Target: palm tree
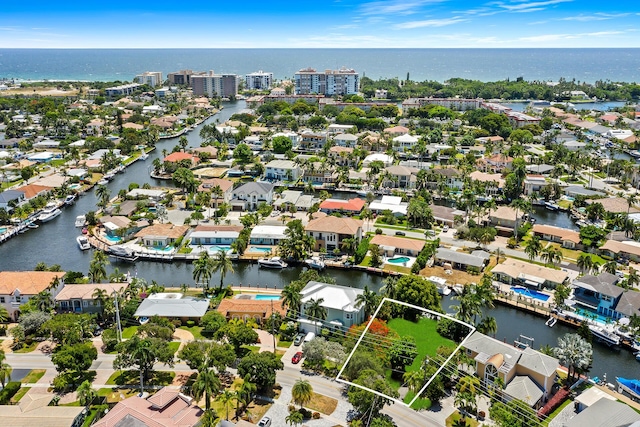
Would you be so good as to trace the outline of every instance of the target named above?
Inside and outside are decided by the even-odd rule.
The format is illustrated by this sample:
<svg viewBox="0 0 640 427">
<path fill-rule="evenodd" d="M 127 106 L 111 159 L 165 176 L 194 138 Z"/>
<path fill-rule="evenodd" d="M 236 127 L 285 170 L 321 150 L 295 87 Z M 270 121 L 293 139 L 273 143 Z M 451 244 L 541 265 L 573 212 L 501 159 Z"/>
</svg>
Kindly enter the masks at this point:
<svg viewBox="0 0 640 427">
<path fill-rule="evenodd" d="M 4 350 L 0 349 L 0 383 L 4 389 L 6 383 L 11 381 L 11 375 L 12 369 L 10 365 L 6 361 L 6 356 Z"/>
<path fill-rule="evenodd" d="M 104 209 L 108 204 L 110 197 L 110 191 L 106 185 L 98 185 L 97 190 L 96 188 L 95 194 L 98 199 L 98 206 L 99 206 Z"/>
<path fill-rule="evenodd" d="M 82 406 L 87 406 L 91 404 L 95 399 L 98 396 L 97 391 L 92 388 L 91 383 L 87 379 L 78 387 L 77 392 L 78 400 Z"/>
<path fill-rule="evenodd" d="M 491 316 L 483 318 L 477 326 L 477 330 L 482 333 L 486 335 L 493 335 L 494 337 L 497 330 L 497 323 L 495 318 Z"/>
<path fill-rule="evenodd" d="M 54 303 L 51 295 L 48 291 L 44 290 L 33 296 L 31 299 L 33 305 L 38 308 L 38 310 L 43 312 L 47 312 L 51 311 L 54 306 Z"/>
<path fill-rule="evenodd" d="M 293 284 L 289 284 L 284 287 L 281 293 L 282 305 L 290 310 L 296 315 L 300 312 L 301 298 L 300 290 Z"/>
<path fill-rule="evenodd" d="M 250 377 L 246 376 L 243 380 L 242 384 L 236 389 L 238 396 L 238 402 L 242 402 L 243 406 L 243 411 L 251 401 L 254 393 L 257 391 L 257 384 L 250 382 Z"/>
<path fill-rule="evenodd" d="M 216 397 L 216 401 L 221 402 L 226 411 L 226 420 L 229 421 L 229 409 L 232 405 L 233 401 L 237 399 L 237 393 L 226 389 Z"/>
<path fill-rule="evenodd" d="M 637 270 L 631 267 L 630 267 L 629 271 L 629 275 L 627 277 L 627 281 L 629 286 L 632 288 L 640 283 L 640 275 L 639 275 Z"/>
<path fill-rule="evenodd" d="M 209 410 L 205 410 L 203 415 L 201 418 L 201 427 L 214 427 L 218 426 L 219 418 L 215 410 L 213 409 L 207 409 Z"/>
<path fill-rule="evenodd" d="M 205 406 L 206 410 L 209 410 L 211 406 L 211 400 L 212 396 L 218 393 L 220 389 L 220 381 L 215 371 L 211 368 L 203 367 L 199 373 L 192 386 L 192 393 L 195 399 L 200 400 L 203 396 L 205 399 Z M 227 418 L 228 420 L 228 413 Z"/>
<path fill-rule="evenodd" d="M 300 379 L 295 382 L 292 388 L 292 394 L 293 402 L 300 405 L 300 409 L 313 398 L 313 389 L 309 381 Z"/>
<path fill-rule="evenodd" d="M 310 317 L 314 322 L 315 327 L 316 331 L 317 336 L 317 326 L 318 320 L 325 320 L 327 316 L 327 309 L 321 305 L 324 301 L 323 297 L 318 299 L 311 299 L 305 306 L 305 311 L 308 317 Z"/>
<path fill-rule="evenodd" d="M 106 290 L 98 288 L 96 288 L 93 293 L 92 296 L 94 300 L 98 302 L 100 306 L 102 311 L 104 311 L 104 308 L 109 298 L 109 296 L 106 291 Z"/>
<path fill-rule="evenodd" d="M 302 413 L 298 411 L 294 411 L 289 413 L 290 414 L 286 416 L 285 420 L 289 425 L 296 426 L 302 424 L 304 420 L 304 417 Z"/>
<path fill-rule="evenodd" d="M 233 265 L 231 259 L 227 255 L 227 251 L 218 251 L 214 257 L 211 264 L 212 270 L 215 273 L 220 272 L 220 282 L 218 292 L 221 292 L 225 276 L 229 272 L 234 273 Z"/>
<path fill-rule="evenodd" d="M 542 245 L 538 236 L 532 236 L 530 240 L 527 242 L 524 251 L 532 262 L 539 254 L 542 249 Z"/>
<path fill-rule="evenodd" d="M 554 267 L 556 264 L 561 262 L 563 257 L 562 253 L 560 249 L 550 246 L 542 250 L 541 259 L 547 264 L 552 264 Z"/>
<path fill-rule="evenodd" d="M 592 270 L 593 264 L 593 260 L 590 254 L 583 253 L 578 256 L 577 261 L 577 265 L 582 273 L 588 272 Z"/>
<path fill-rule="evenodd" d="M 629 215 L 630 209 L 632 206 L 638 202 L 638 197 L 637 193 L 631 193 L 626 196 L 626 200 L 628 205 L 627 213 L 627 217 Z"/>
<path fill-rule="evenodd" d="M 514 237 L 516 242 L 518 242 L 518 226 L 519 228 L 518 220 L 518 216 L 519 210 L 524 211 L 528 210 L 530 207 L 530 203 L 522 198 L 519 197 L 511 202 L 510 206 L 514 208 L 516 213 L 515 217 L 514 232 Z"/>
<path fill-rule="evenodd" d="M 198 284 L 202 283 L 203 287 L 203 293 L 207 294 L 210 281 L 213 274 L 213 270 L 212 261 L 207 250 L 203 250 L 200 254 L 199 258 L 193 262 L 194 267 L 193 274 L 193 278 L 197 285 Z"/>
<path fill-rule="evenodd" d="M 501 258 L 504 258 L 504 252 L 502 249 L 498 248 L 496 248 L 495 252 L 496 260 L 496 264 L 499 264 Z"/>
<path fill-rule="evenodd" d="M 603 270 L 611 274 L 615 274 L 617 270 L 618 266 L 617 262 L 615 261 L 607 261 L 603 266 Z"/>
<path fill-rule="evenodd" d="M 370 315 L 372 315 L 379 303 L 379 297 L 376 292 L 369 290 L 368 286 L 365 285 L 364 289 L 362 294 L 357 295 L 355 302 L 355 307 L 357 308 L 364 307 L 365 318 L 369 318 Z"/>
<path fill-rule="evenodd" d="M 576 372 L 588 368 L 592 360 L 593 350 L 591 344 L 587 342 L 584 338 L 577 334 L 566 334 L 558 340 L 558 346 L 554 350 L 554 355 L 558 358 L 560 363 L 568 368 L 568 378 L 572 383 L 575 378 Z"/>
<path fill-rule="evenodd" d="M 90 263 L 88 275 L 89 278 L 92 283 L 99 283 L 103 280 L 107 278 L 106 266 L 108 262 L 107 256 L 102 250 L 98 250 L 94 252 L 93 257 Z"/>
<path fill-rule="evenodd" d="M 7 309 L 3 306 L 0 306 L 0 323 L 6 323 L 9 319 L 9 313 Z"/>
</svg>

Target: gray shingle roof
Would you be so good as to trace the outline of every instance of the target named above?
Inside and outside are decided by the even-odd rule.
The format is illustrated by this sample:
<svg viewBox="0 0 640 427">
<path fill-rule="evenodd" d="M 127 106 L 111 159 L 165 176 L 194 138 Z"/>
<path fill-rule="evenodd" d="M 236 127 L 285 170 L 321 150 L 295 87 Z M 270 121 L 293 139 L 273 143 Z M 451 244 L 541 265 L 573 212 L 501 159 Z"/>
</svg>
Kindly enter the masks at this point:
<svg viewBox="0 0 640 427">
<path fill-rule="evenodd" d="M 607 399 L 601 399 L 565 423 L 565 427 L 582 427 L 586 426 L 593 427 L 627 427 L 636 422 L 640 421 L 640 415 L 627 405 L 620 402 Z"/>
<path fill-rule="evenodd" d="M 484 266 L 485 257 L 477 256 L 467 253 L 459 252 L 444 248 L 438 248 L 436 252 L 436 258 L 441 260 L 453 262 L 476 267 L 480 268 Z"/>
<path fill-rule="evenodd" d="M 210 302 L 206 299 L 201 299 L 186 297 L 179 299 L 152 299 L 148 298 L 143 301 L 135 312 L 134 316 L 139 317 L 151 317 L 156 315 L 162 317 L 201 317 L 206 313 Z"/>
</svg>

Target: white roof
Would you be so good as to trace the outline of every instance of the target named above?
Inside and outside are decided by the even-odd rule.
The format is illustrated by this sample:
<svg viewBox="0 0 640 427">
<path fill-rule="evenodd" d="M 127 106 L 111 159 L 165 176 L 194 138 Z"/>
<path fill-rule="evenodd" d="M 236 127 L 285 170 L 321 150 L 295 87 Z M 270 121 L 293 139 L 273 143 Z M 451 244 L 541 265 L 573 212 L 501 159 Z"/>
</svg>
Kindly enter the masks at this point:
<svg viewBox="0 0 640 427">
<path fill-rule="evenodd" d="M 397 142 L 410 143 L 417 143 L 419 140 L 419 138 L 408 134 L 404 134 L 393 138 L 393 141 Z"/>
<path fill-rule="evenodd" d="M 363 294 L 364 290 L 360 289 L 336 285 L 313 281 L 310 281 L 301 292 L 302 297 L 301 301 L 303 305 L 312 300 L 316 300 L 323 299 L 322 306 L 328 309 L 340 310 L 344 312 L 357 312 L 361 309 L 355 307 L 355 302 L 358 295 Z"/>
<path fill-rule="evenodd" d="M 383 153 L 375 153 L 368 155 L 364 160 L 364 162 L 369 163 L 375 161 L 381 161 L 385 163 L 392 163 L 394 159 L 393 158 L 393 157 Z"/>
<path fill-rule="evenodd" d="M 285 231 L 288 228 L 285 226 L 278 226 L 262 225 L 258 225 L 252 229 L 250 237 L 253 238 L 271 238 L 282 239 L 286 238 Z"/>
<path fill-rule="evenodd" d="M 142 302 L 133 316 L 140 317 L 150 317 L 154 316 L 167 317 L 202 317 L 207 312 L 209 305 L 209 300 L 187 297 L 179 299 L 158 299 L 148 298 L 142 301 Z"/>
<path fill-rule="evenodd" d="M 408 203 L 395 203 L 395 201 L 390 202 L 384 199 L 387 197 L 395 198 L 392 196 L 383 196 L 382 200 L 372 201 L 369 206 L 369 209 L 373 211 L 383 211 L 388 210 L 395 214 L 395 213 L 399 213 L 406 216 L 408 209 Z M 401 201 L 400 197 L 396 198 Z"/>
<path fill-rule="evenodd" d="M 44 152 L 40 153 L 37 153 L 29 156 L 28 159 L 31 160 L 45 160 L 49 159 L 53 157 L 53 153 L 49 152 Z"/>
<path fill-rule="evenodd" d="M 213 237 L 218 238 L 230 238 L 237 239 L 240 233 L 236 231 L 230 231 L 210 230 L 205 231 L 195 231 L 190 234 L 191 239 L 192 238 Z"/>
</svg>

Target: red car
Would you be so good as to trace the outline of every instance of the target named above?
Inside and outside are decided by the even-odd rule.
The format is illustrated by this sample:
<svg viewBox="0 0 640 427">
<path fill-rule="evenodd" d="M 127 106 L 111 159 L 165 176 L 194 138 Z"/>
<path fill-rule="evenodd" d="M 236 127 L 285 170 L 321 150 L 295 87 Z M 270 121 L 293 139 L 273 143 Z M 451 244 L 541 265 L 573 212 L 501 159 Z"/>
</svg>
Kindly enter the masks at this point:
<svg viewBox="0 0 640 427">
<path fill-rule="evenodd" d="M 296 352 L 292 358 L 292 363 L 295 364 L 299 363 L 301 360 L 303 356 L 303 353 L 301 352 Z"/>
</svg>

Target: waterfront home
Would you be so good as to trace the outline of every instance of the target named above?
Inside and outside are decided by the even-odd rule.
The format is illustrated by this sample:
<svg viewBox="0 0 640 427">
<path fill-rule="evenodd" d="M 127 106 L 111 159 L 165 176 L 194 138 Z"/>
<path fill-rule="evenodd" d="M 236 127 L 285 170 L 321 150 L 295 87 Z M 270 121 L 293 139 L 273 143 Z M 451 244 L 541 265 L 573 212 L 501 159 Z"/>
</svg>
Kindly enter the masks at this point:
<svg viewBox="0 0 640 427">
<path fill-rule="evenodd" d="M 167 191 L 168 190 L 156 189 L 135 188 L 130 191 L 126 194 L 126 197 L 135 199 L 139 200 L 144 199 L 148 199 L 153 201 L 158 202 L 166 197 Z"/>
<path fill-rule="evenodd" d="M 505 183 L 505 181 L 500 173 L 487 173 L 478 171 L 474 171 L 469 174 L 469 178 L 473 181 L 477 181 L 483 184 L 485 189 L 484 195 L 489 196 L 496 196 L 502 193 Z"/>
<path fill-rule="evenodd" d="M 546 164 L 532 164 L 530 165 L 526 165 L 525 169 L 526 169 L 527 173 L 538 175 L 548 175 L 553 171 L 554 167 L 554 166 Z"/>
<path fill-rule="evenodd" d="M 402 134 L 404 135 L 397 136 L 392 139 L 393 151 L 403 153 L 410 151 L 418 143 L 419 139 L 418 137 L 407 134 Z"/>
<path fill-rule="evenodd" d="M 600 254 L 603 256 L 613 258 L 619 260 L 630 260 L 636 262 L 640 262 L 640 243 L 635 241 L 625 241 L 607 240 L 599 249 Z"/>
<path fill-rule="evenodd" d="M 255 245 L 277 246 L 281 240 L 288 238 L 285 233 L 287 226 L 266 225 L 256 225 L 251 231 L 249 243 Z"/>
<path fill-rule="evenodd" d="M 57 141 L 49 139 L 43 139 L 39 141 L 32 144 L 33 150 L 37 150 L 58 149 L 60 145 L 60 141 Z"/>
<path fill-rule="evenodd" d="M 623 197 L 604 197 L 606 198 L 593 199 L 589 199 L 585 202 L 589 205 L 597 203 L 601 204 L 606 212 L 613 213 L 636 213 L 640 212 L 640 210 L 633 206 L 629 207 L 627 200 Z"/>
<path fill-rule="evenodd" d="M 232 190 L 232 198 L 230 203 L 234 211 L 254 211 L 260 203 L 264 202 L 268 205 L 272 204 L 274 196 L 274 190 L 275 186 L 273 184 L 264 182 L 248 182 Z"/>
<path fill-rule="evenodd" d="M 605 316 L 615 318 L 623 317 L 618 313 L 616 313 L 616 307 L 625 289 L 615 285 L 620 279 L 615 275 L 605 272 L 596 275 L 585 275 L 574 280 L 572 286 L 574 288 L 573 299 L 577 305 L 585 307 L 588 311 L 595 311 Z"/>
<path fill-rule="evenodd" d="M 17 321 L 20 314 L 20 306 L 26 303 L 32 297 L 43 291 L 49 291 L 54 298 L 64 285 L 62 279 L 66 272 L 32 271 L 0 271 L 0 305 L 7 309 L 10 320 Z"/>
<path fill-rule="evenodd" d="M 332 146 L 328 152 L 328 158 L 333 161 L 336 165 L 343 166 L 354 166 L 357 162 L 356 160 L 351 158 L 353 151 L 353 147 Z"/>
<path fill-rule="evenodd" d="M 424 247 L 425 241 L 421 240 L 391 236 L 380 234 L 381 235 L 376 235 L 370 240 L 370 244 L 375 244 L 379 246 L 381 252 L 385 254 L 388 257 L 392 257 L 396 255 L 405 255 L 415 257 L 417 257 Z"/>
<path fill-rule="evenodd" d="M 306 233 L 315 240 L 315 250 L 319 250 L 323 248 L 328 252 L 332 251 L 337 248 L 341 250 L 341 245 L 344 239 L 350 238 L 358 242 L 362 239 L 362 232 L 363 221 L 345 217 L 326 216 L 320 218 L 314 219 L 309 222 L 305 228 Z"/>
<path fill-rule="evenodd" d="M 340 147 L 351 147 L 351 148 L 356 146 L 358 141 L 358 136 L 351 134 L 338 134 L 333 137 L 334 145 Z"/>
<path fill-rule="evenodd" d="M 163 248 L 167 246 L 172 245 L 179 239 L 184 236 L 189 229 L 189 226 L 169 224 L 155 223 L 154 224 L 144 228 L 136 233 L 134 237 L 141 238 L 142 244 L 148 247 L 159 248 Z"/>
<path fill-rule="evenodd" d="M 477 163 L 478 169 L 483 172 L 497 173 L 501 173 L 512 168 L 513 161 L 513 157 L 509 156 L 499 153 L 487 158 L 478 159 Z"/>
<path fill-rule="evenodd" d="M 543 188 L 552 184 L 547 181 L 545 177 L 541 175 L 527 175 L 524 181 L 524 188 L 523 193 L 526 197 L 535 193 L 539 193 Z"/>
<path fill-rule="evenodd" d="M 204 298 L 184 297 L 181 293 L 159 293 L 149 295 L 138 307 L 133 316 L 139 318 L 143 317 L 150 318 L 155 316 L 172 319 L 179 319 L 185 322 L 192 320 L 197 323 L 208 310 L 209 304 L 209 300 Z"/>
<path fill-rule="evenodd" d="M 300 134 L 299 139 L 299 149 L 303 150 L 312 151 L 318 151 L 323 149 L 327 142 L 327 132 L 316 132 L 305 130 Z"/>
<path fill-rule="evenodd" d="M 106 215 L 99 218 L 99 220 L 104 229 L 105 233 L 108 238 L 116 238 L 125 237 L 130 234 L 137 232 L 142 227 L 135 223 L 125 216 L 116 216 Z M 145 225 L 148 225 L 148 221 Z"/>
<path fill-rule="evenodd" d="M 496 228 L 499 234 L 512 234 L 516 226 L 520 226 L 522 221 L 522 217 L 525 213 L 521 210 L 517 210 L 508 206 L 499 206 L 496 210 L 490 211 L 487 216 L 488 220 L 488 225 L 493 226 Z"/>
<path fill-rule="evenodd" d="M 200 224 L 195 227 L 186 237 L 191 240 L 190 243 L 191 246 L 224 245 L 231 245 L 238 237 L 244 226 L 222 225 L 206 225 Z"/>
<path fill-rule="evenodd" d="M 606 196 L 606 193 L 599 191 L 588 189 L 581 185 L 570 185 L 562 189 L 564 195 L 571 197 L 575 197 L 579 195 L 587 197 L 598 196 Z"/>
<path fill-rule="evenodd" d="M 211 178 L 202 180 L 200 185 L 198 188 L 198 192 L 208 191 L 212 193 L 212 203 L 229 203 L 232 197 L 233 181 L 225 179 L 217 178 Z M 221 198 L 216 198 L 214 191 L 215 187 L 219 187 L 221 192 Z"/>
<path fill-rule="evenodd" d="M 360 295 L 365 291 L 356 288 L 325 283 L 314 281 L 310 281 L 301 291 L 301 314 L 298 320 L 301 329 L 306 332 L 315 332 L 316 323 L 320 319 L 309 319 L 306 313 L 306 306 L 314 301 L 319 301 L 321 306 L 326 309 L 327 317 L 320 323 L 339 328 L 347 328 L 361 323 L 365 320 L 364 315 L 364 306 L 356 307 L 356 302 L 358 295 Z"/>
<path fill-rule="evenodd" d="M 178 163 L 182 165 L 186 164 L 190 167 L 196 166 L 201 159 L 194 154 L 185 152 L 178 151 L 170 154 L 166 156 L 163 160 L 164 163 L 172 163 L 176 164 Z"/>
<path fill-rule="evenodd" d="M 394 162 L 394 157 L 383 153 L 372 153 L 365 157 L 363 161 L 363 167 L 368 167 L 372 162 L 377 161 L 382 162 L 385 167 L 391 166 Z"/>
<path fill-rule="evenodd" d="M 393 165 L 385 168 L 386 175 L 382 186 L 389 188 L 396 188 L 411 189 L 415 188 L 419 169 L 397 165 Z"/>
<path fill-rule="evenodd" d="M 532 228 L 534 235 L 544 240 L 552 242 L 559 243 L 564 247 L 570 249 L 582 249 L 582 245 L 580 243 L 580 235 L 578 231 L 568 229 L 559 227 L 541 224 L 534 224 Z"/>
<path fill-rule="evenodd" d="M 314 184 L 333 184 L 339 176 L 337 172 L 335 167 L 327 163 L 317 162 L 308 162 L 304 170 L 303 182 L 310 182 Z"/>
<path fill-rule="evenodd" d="M 383 130 L 383 134 L 387 135 L 392 138 L 399 136 L 405 135 L 409 133 L 410 129 L 404 126 L 394 126 L 392 127 L 386 128 Z"/>
<path fill-rule="evenodd" d="M 427 178 L 426 187 L 430 189 L 438 189 L 440 183 L 442 182 L 449 190 L 460 191 L 464 186 L 464 181 L 462 175 L 458 169 L 451 167 L 445 167 L 443 168 L 435 168 L 430 171 L 432 172 Z"/>
<path fill-rule="evenodd" d="M 456 223 L 456 219 L 458 218 L 463 222 L 467 212 L 461 210 L 445 206 L 431 204 L 429 207 L 436 223 L 442 225 L 446 225 L 450 227 L 454 227 Z"/>
<path fill-rule="evenodd" d="M 490 259 L 489 253 L 480 250 L 474 251 L 470 254 L 445 248 L 437 248 L 434 260 L 435 264 L 440 265 L 448 269 L 456 269 L 466 271 L 470 269 L 474 270 L 476 272 L 482 272 Z"/>
<path fill-rule="evenodd" d="M 373 213 L 378 215 L 383 213 L 385 211 L 390 211 L 395 216 L 406 216 L 408 208 L 408 202 L 402 202 L 402 197 L 396 196 L 382 196 L 381 199 L 374 200 L 370 203 L 369 208 Z"/>
<path fill-rule="evenodd" d="M 215 147 L 211 146 L 207 146 L 203 147 L 197 147 L 192 149 L 191 151 L 200 157 L 203 161 L 206 159 L 217 159 L 218 151 L 219 150 Z"/>
<path fill-rule="evenodd" d="M 593 427 L 609 427 L 613 425 L 630 427 L 637 426 L 640 422 L 640 414 L 627 404 L 620 402 L 609 396 L 606 396 L 599 399 L 576 415 L 564 422 L 563 427 L 582 427 L 586 426 Z M 588 390 L 596 389 L 594 387 Z"/>
<path fill-rule="evenodd" d="M 0 193 L 0 208 L 7 210 L 9 212 L 13 210 L 13 205 L 18 205 L 25 201 L 25 193 L 21 191 L 13 190 L 6 190 Z"/>
<path fill-rule="evenodd" d="M 297 211 L 307 211 L 314 204 L 314 199 L 312 195 L 304 195 L 302 191 L 285 190 L 273 201 L 273 206 L 281 211 L 285 212 L 285 211 L 289 212 L 292 206 Z"/>
<path fill-rule="evenodd" d="M 94 427 L 133 426 L 193 427 L 201 424 L 204 412 L 193 400 L 176 389 L 165 387 L 154 394 L 146 398 L 136 395 L 120 401 L 103 415 L 94 425 Z"/>
<path fill-rule="evenodd" d="M 302 176 L 302 170 L 298 164 L 291 160 L 273 160 L 265 165 L 265 179 L 272 181 L 296 181 Z"/>
<path fill-rule="evenodd" d="M 331 134 L 343 134 L 349 132 L 355 128 L 355 126 L 354 125 L 346 124 L 337 124 L 333 123 L 328 126 L 327 131 Z"/>
<path fill-rule="evenodd" d="M 503 386 L 502 390 L 503 400 L 508 401 L 515 399 L 521 400 L 534 408 L 540 408 L 551 396 L 553 387 L 556 381 L 556 371 L 560 367 L 558 359 L 544 354 L 529 347 L 522 349 L 475 331 L 463 344 L 468 356 L 475 360 L 475 372 L 485 386 L 490 387 L 494 385 L 499 377 L 502 381 Z"/>
<path fill-rule="evenodd" d="M 346 200 L 338 199 L 327 199 L 320 203 L 320 211 L 329 214 L 336 213 L 336 212 L 349 214 L 352 215 L 357 215 L 361 213 L 366 203 L 366 201 L 362 199 L 358 198 Z"/>
<path fill-rule="evenodd" d="M 122 290 L 129 285 L 125 282 L 123 283 L 104 283 L 82 284 L 66 284 L 54 298 L 57 307 L 60 312 L 89 313 L 101 313 L 104 309 L 99 299 L 95 299 L 98 291 L 104 291 L 107 297 L 111 297 L 114 292 L 120 294 Z"/>
<path fill-rule="evenodd" d="M 560 284 L 567 283 L 569 276 L 567 272 L 546 267 L 511 258 L 507 258 L 504 262 L 497 265 L 491 271 L 495 280 L 514 286 L 523 286 L 532 287 L 538 289 L 548 288 L 553 289 Z"/>
<path fill-rule="evenodd" d="M 281 136 L 288 138 L 292 143 L 293 148 L 297 148 L 299 144 L 299 136 L 297 133 L 290 131 L 285 131 L 283 132 L 279 132 L 272 135 L 271 139 Z"/>
<path fill-rule="evenodd" d="M 229 320 L 239 319 L 245 321 L 251 319 L 255 320 L 258 324 L 262 324 L 267 320 L 275 313 L 279 314 L 283 319 L 286 315 L 288 310 L 284 307 L 281 299 L 269 300 L 262 300 L 252 299 L 250 295 L 242 294 L 233 299 L 226 298 L 222 300 L 216 309 L 222 315 Z"/>
</svg>

